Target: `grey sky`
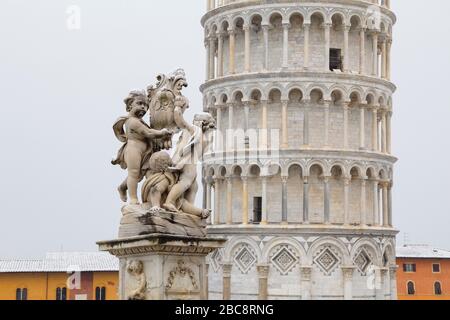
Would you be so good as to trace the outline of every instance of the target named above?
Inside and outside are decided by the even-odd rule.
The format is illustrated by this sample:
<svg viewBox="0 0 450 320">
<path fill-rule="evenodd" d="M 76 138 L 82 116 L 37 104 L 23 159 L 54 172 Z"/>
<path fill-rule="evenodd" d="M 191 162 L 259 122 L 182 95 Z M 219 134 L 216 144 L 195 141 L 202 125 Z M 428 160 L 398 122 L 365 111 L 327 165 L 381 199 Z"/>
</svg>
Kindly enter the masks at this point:
<svg viewBox="0 0 450 320">
<path fill-rule="evenodd" d="M 198 89 L 204 78 L 204 60 L 203 32 L 199 22 L 205 7 L 204 0 L 126 0 L 2 0 L 0 6 L 0 113 L 3 150 L 0 159 L 0 257 L 39 257 L 48 251 L 81 251 L 96 250 L 95 242 L 116 237 L 121 204 L 116 194 L 116 187 L 125 174 L 108 163 L 119 147 L 111 131 L 112 123 L 124 113 L 123 99 L 131 89 L 144 88 L 154 81 L 154 75 L 181 67 L 186 70 L 190 86 L 185 92 L 191 101 L 192 113 L 201 111 L 201 96 Z M 450 237 L 447 230 L 450 223 L 449 181 L 450 172 L 444 165 L 450 161 L 449 125 L 450 109 L 445 98 L 450 70 L 450 44 L 447 40 L 450 29 L 446 15 L 450 8 L 450 2 L 442 0 L 393 0 L 393 8 L 399 17 L 395 32 L 393 59 L 393 78 L 399 89 L 395 97 L 395 116 L 393 125 L 394 151 L 400 160 L 396 168 L 394 203 L 395 224 L 414 243 L 427 243 L 450 249 Z M 81 8 L 81 30 L 69 31 L 66 26 L 66 9 L 74 4 Z M 404 235 L 400 234 L 398 243 L 403 243 Z"/>
</svg>

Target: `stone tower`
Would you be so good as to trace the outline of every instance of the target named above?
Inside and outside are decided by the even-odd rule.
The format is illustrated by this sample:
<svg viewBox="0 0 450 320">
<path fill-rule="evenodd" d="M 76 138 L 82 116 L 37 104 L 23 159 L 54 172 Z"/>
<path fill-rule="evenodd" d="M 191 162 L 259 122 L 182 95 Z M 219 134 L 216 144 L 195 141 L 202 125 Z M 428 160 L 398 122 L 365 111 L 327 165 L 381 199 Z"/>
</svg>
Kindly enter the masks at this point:
<svg viewBox="0 0 450 320">
<path fill-rule="evenodd" d="M 396 299 L 395 230 L 392 223 L 392 205 L 393 167 L 396 159 L 391 153 L 392 96 L 396 88 L 390 81 L 390 57 L 392 38 L 392 28 L 396 21 L 388 0 L 220 0 L 209 0 L 202 22 L 205 32 L 207 80 L 201 88 L 204 98 L 204 109 L 217 119 L 217 133 L 213 150 L 207 150 L 203 167 L 204 204 L 213 211 L 209 233 L 228 237 L 229 241 L 224 249 L 209 257 L 209 275 L 210 299 Z"/>
</svg>

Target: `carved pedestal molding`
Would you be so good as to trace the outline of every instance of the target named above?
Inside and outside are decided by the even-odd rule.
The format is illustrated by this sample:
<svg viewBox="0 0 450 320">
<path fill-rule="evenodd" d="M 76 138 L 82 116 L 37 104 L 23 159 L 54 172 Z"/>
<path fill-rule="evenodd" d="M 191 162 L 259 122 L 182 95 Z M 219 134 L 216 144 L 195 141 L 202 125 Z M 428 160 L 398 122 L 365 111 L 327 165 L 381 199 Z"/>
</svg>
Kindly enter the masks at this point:
<svg viewBox="0 0 450 320">
<path fill-rule="evenodd" d="M 342 267 L 343 274 L 344 280 L 344 300 L 353 300 L 353 278 L 354 272 L 356 268 L 352 266 L 348 267 Z"/>
<path fill-rule="evenodd" d="M 121 300 L 204 300 L 208 298 L 208 288 L 206 256 L 218 249 L 223 247 L 225 240 L 217 238 L 197 238 L 162 235 L 156 234 L 102 242 L 98 243 L 100 250 L 108 252 L 118 257 L 120 261 L 119 280 L 119 295 Z"/>
<path fill-rule="evenodd" d="M 223 263 L 222 267 L 223 273 L 223 300 L 227 301 L 231 299 L 231 271 L 232 273 L 233 264 L 231 263 Z"/>
<path fill-rule="evenodd" d="M 311 300 L 312 298 L 311 289 L 311 285 L 312 267 L 308 266 L 302 266 L 301 268 L 300 266 L 301 278 L 301 282 L 302 300 Z"/>
</svg>

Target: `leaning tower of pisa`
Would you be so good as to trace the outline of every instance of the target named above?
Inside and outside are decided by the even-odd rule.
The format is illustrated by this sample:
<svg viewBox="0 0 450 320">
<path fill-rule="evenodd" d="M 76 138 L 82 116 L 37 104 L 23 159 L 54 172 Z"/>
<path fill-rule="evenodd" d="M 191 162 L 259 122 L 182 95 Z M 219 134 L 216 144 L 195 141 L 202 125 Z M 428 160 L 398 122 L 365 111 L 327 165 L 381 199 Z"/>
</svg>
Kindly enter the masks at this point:
<svg viewBox="0 0 450 320">
<path fill-rule="evenodd" d="M 210 299 L 378 299 L 396 299 L 395 230 L 392 223 L 392 205 L 393 167 L 396 159 L 391 152 L 392 96 L 396 88 L 390 81 L 390 55 L 392 40 L 392 28 L 397 20 L 387 0 L 207 0 L 207 12 L 202 19 L 207 54 L 205 83 L 200 87 L 204 97 L 204 109 L 217 119 L 217 131 L 213 150 L 207 150 L 203 165 L 204 205 L 214 211 L 208 233 L 227 237 L 229 241 L 224 249 L 209 257 L 209 271 L 208 275 Z"/>
</svg>

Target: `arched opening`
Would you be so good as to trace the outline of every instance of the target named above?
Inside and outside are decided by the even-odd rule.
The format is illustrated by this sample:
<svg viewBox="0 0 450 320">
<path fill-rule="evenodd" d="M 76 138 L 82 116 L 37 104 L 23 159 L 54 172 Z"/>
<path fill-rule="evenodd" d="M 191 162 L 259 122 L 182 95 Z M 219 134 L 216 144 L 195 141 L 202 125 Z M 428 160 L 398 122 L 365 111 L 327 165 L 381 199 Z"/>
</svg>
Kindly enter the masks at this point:
<svg viewBox="0 0 450 320">
<path fill-rule="evenodd" d="M 351 177 L 349 195 L 349 209 L 350 223 L 358 226 L 361 222 L 361 215 L 362 211 L 361 204 L 361 187 L 362 183 L 361 178 L 361 174 L 358 168 L 354 166 L 350 172 Z"/>
<path fill-rule="evenodd" d="M 325 56 L 324 52 L 325 48 L 325 34 L 324 30 L 323 25 L 325 21 L 324 15 L 320 12 L 316 12 L 311 16 L 310 37 L 310 41 L 309 45 L 310 49 L 310 56 L 315 58 L 310 60 L 310 67 L 315 70 L 323 70 L 325 63 Z"/>
<path fill-rule="evenodd" d="M 301 13 L 293 13 L 290 17 L 290 27 L 288 32 L 289 38 L 289 46 L 290 50 L 288 50 L 288 65 L 294 69 L 299 70 L 303 68 L 304 64 L 304 40 L 305 35 L 303 26 L 304 22 L 304 18 Z"/>
<path fill-rule="evenodd" d="M 304 107 L 302 104 L 303 98 L 303 94 L 301 90 L 296 88 L 290 90 L 288 95 L 289 99 L 288 106 L 288 126 L 289 130 L 288 141 L 289 146 L 296 148 L 300 148 L 303 142 L 301 137 L 303 137 L 304 127 L 304 121 L 301 120 L 304 119 Z"/>
<path fill-rule="evenodd" d="M 330 219 L 331 223 L 338 224 L 344 224 L 344 192 L 345 184 L 344 180 L 345 176 L 344 174 L 343 167 L 336 165 L 331 168 L 330 191 Z"/>
<path fill-rule="evenodd" d="M 282 17 L 280 13 L 273 13 L 270 17 L 269 22 L 270 26 L 269 31 L 269 61 L 268 70 L 277 70 L 282 67 L 283 47 L 283 34 Z"/>
</svg>

